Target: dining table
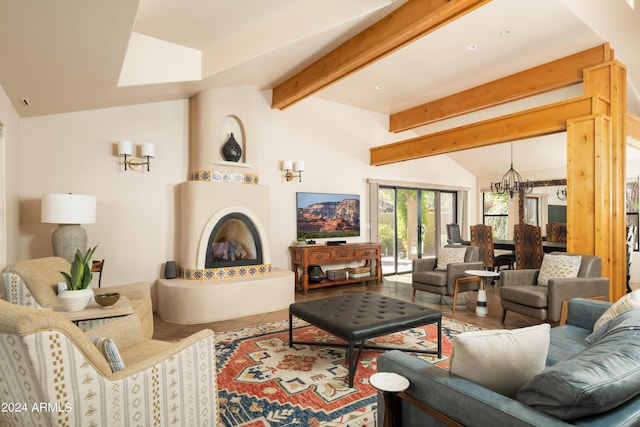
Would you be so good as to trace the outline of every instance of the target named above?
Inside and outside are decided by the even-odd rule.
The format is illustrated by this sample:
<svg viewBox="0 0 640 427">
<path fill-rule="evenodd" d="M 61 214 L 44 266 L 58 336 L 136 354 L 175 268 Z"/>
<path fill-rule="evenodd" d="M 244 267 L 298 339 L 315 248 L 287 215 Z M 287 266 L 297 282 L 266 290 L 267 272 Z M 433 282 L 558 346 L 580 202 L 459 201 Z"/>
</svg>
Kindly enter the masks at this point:
<svg viewBox="0 0 640 427">
<path fill-rule="evenodd" d="M 542 242 L 543 252 L 547 253 L 554 252 L 566 252 L 566 242 L 552 242 L 544 240 Z M 506 240 L 494 239 L 494 249 L 514 251 L 515 249 L 515 244 L 514 240 Z"/>
</svg>

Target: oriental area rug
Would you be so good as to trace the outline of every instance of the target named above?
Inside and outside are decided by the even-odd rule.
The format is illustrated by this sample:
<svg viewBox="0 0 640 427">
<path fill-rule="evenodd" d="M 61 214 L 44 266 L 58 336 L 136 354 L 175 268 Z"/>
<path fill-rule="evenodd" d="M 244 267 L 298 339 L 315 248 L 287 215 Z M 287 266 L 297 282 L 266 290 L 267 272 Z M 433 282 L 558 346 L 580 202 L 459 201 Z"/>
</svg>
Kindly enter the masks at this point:
<svg viewBox="0 0 640 427">
<path fill-rule="evenodd" d="M 376 372 L 376 360 L 381 350 L 364 350 L 357 369 L 353 388 L 349 388 L 347 383 L 348 371 L 345 359 L 346 350 L 340 347 L 330 347 L 302 345 L 297 344 L 290 348 L 288 342 L 288 321 L 281 321 L 216 334 L 216 359 L 220 426 L 266 427 L 285 426 L 349 426 L 372 427 L 376 425 L 376 392 L 367 379 Z M 374 339 L 367 343 L 398 348 L 437 349 L 437 330 L 435 324 L 407 330 Z M 435 355 L 414 353 L 414 355 L 442 368 L 448 368 L 451 351 L 451 338 L 460 332 L 482 330 L 476 326 L 442 317 L 443 355 L 439 360 Z M 340 342 L 337 338 L 326 332 L 298 319 L 294 319 L 294 340 L 313 342 Z"/>
</svg>

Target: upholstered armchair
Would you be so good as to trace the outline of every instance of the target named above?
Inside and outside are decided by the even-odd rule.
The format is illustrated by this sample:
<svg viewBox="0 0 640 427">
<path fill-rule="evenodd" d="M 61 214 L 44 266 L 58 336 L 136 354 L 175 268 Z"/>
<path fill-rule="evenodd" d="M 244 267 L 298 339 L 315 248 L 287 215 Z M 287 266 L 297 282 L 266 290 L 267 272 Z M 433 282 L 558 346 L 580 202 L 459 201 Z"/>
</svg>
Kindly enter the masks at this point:
<svg viewBox="0 0 640 427">
<path fill-rule="evenodd" d="M 2 272 L 5 286 L 6 298 L 11 303 L 38 308 L 51 308 L 57 306 L 57 283 L 65 280 L 59 271 L 69 272 L 70 264 L 66 259 L 58 257 L 45 257 L 20 262 Z M 134 314 L 142 324 L 144 338 L 151 338 L 153 331 L 153 315 L 149 284 L 144 282 L 135 283 L 98 289 L 94 287 L 94 292 L 113 292 L 117 292 L 129 299 L 134 310 Z M 80 322 L 81 329 L 89 329 L 104 322 Z M 126 320 L 118 319 L 114 321 L 123 324 Z M 116 333 L 123 328 L 113 328 Z M 127 339 L 125 334 L 121 339 Z"/>
<path fill-rule="evenodd" d="M 60 314 L 52 311 L 17 305 L 0 300 L 0 402 L 14 405 L 7 411 L 0 411 L 0 426 L 114 426 L 175 425 L 214 426 L 217 419 L 215 350 L 212 330 L 203 330 L 175 343 L 143 339 L 129 346 L 117 349 L 125 366 L 114 373 L 109 361 L 113 358 L 113 350 L 107 356 L 94 345 L 89 336 Z"/>
<path fill-rule="evenodd" d="M 455 311 L 457 293 L 477 290 L 479 286 L 479 280 L 460 280 L 457 287 L 455 282 L 459 279 L 464 279 L 474 277 L 466 274 L 464 270 L 479 269 L 484 269 L 484 264 L 479 259 L 479 250 L 477 247 L 458 245 L 446 245 L 441 249 L 440 258 L 431 258 L 417 259 L 412 261 L 413 270 L 412 277 L 413 296 L 412 300 L 415 301 L 416 293 L 418 291 L 428 292 L 445 296 L 453 296 L 453 310 Z M 457 262 L 453 262 L 443 263 L 444 254 L 449 248 L 459 251 L 464 254 L 462 259 Z"/>
<path fill-rule="evenodd" d="M 558 275 L 568 275 L 574 277 L 562 277 L 554 276 L 554 269 L 545 267 L 546 257 L 550 255 L 571 256 L 575 257 L 578 255 L 559 252 L 545 254 L 540 269 L 502 270 L 501 275 L 500 297 L 503 311 L 502 322 L 505 323 L 507 310 L 519 313 L 545 321 L 552 322 L 559 322 L 563 302 L 575 298 L 603 297 L 607 301 L 609 297 L 609 279 L 601 276 L 601 258 L 597 256 L 581 255 L 579 267 L 574 266 L 575 275 L 563 273 Z M 566 266 L 555 270 L 556 272 L 567 271 Z"/>
</svg>

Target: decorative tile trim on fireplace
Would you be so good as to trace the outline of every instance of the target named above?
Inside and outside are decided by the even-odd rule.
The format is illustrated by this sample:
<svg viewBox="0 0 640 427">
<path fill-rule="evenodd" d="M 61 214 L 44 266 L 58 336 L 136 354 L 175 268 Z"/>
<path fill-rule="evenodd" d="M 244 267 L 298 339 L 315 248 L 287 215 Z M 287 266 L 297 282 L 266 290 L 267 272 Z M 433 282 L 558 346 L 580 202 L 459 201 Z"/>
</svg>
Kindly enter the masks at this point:
<svg viewBox="0 0 640 427">
<path fill-rule="evenodd" d="M 217 268 L 193 269 L 181 268 L 181 277 L 188 280 L 200 280 L 204 281 L 217 280 L 263 276 L 269 274 L 272 269 L 272 264 L 257 264 L 259 265 L 238 266 Z"/>
<path fill-rule="evenodd" d="M 245 172 L 240 173 L 238 172 L 223 172 L 215 170 L 199 170 L 191 173 L 191 181 L 202 181 L 218 183 L 240 184 L 257 185 L 259 184 L 259 175 Z"/>
</svg>

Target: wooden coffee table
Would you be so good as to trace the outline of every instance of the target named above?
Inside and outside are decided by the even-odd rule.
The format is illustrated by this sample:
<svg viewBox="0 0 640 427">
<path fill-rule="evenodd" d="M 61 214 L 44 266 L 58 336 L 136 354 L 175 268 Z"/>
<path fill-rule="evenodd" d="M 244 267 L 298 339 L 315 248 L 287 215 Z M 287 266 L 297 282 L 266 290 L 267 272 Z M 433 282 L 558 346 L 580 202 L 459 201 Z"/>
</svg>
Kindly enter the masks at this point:
<svg viewBox="0 0 640 427">
<path fill-rule="evenodd" d="M 133 309 L 128 298 L 122 295 L 117 302 L 112 306 L 104 308 L 99 305 L 94 301 L 89 302 L 89 303 L 85 309 L 79 311 L 71 312 L 65 311 L 62 307 L 58 306 L 53 308 L 53 311 L 61 314 L 66 317 L 77 325 L 81 321 L 82 321 L 120 317 L 133 314 Z"/>
</svg>

